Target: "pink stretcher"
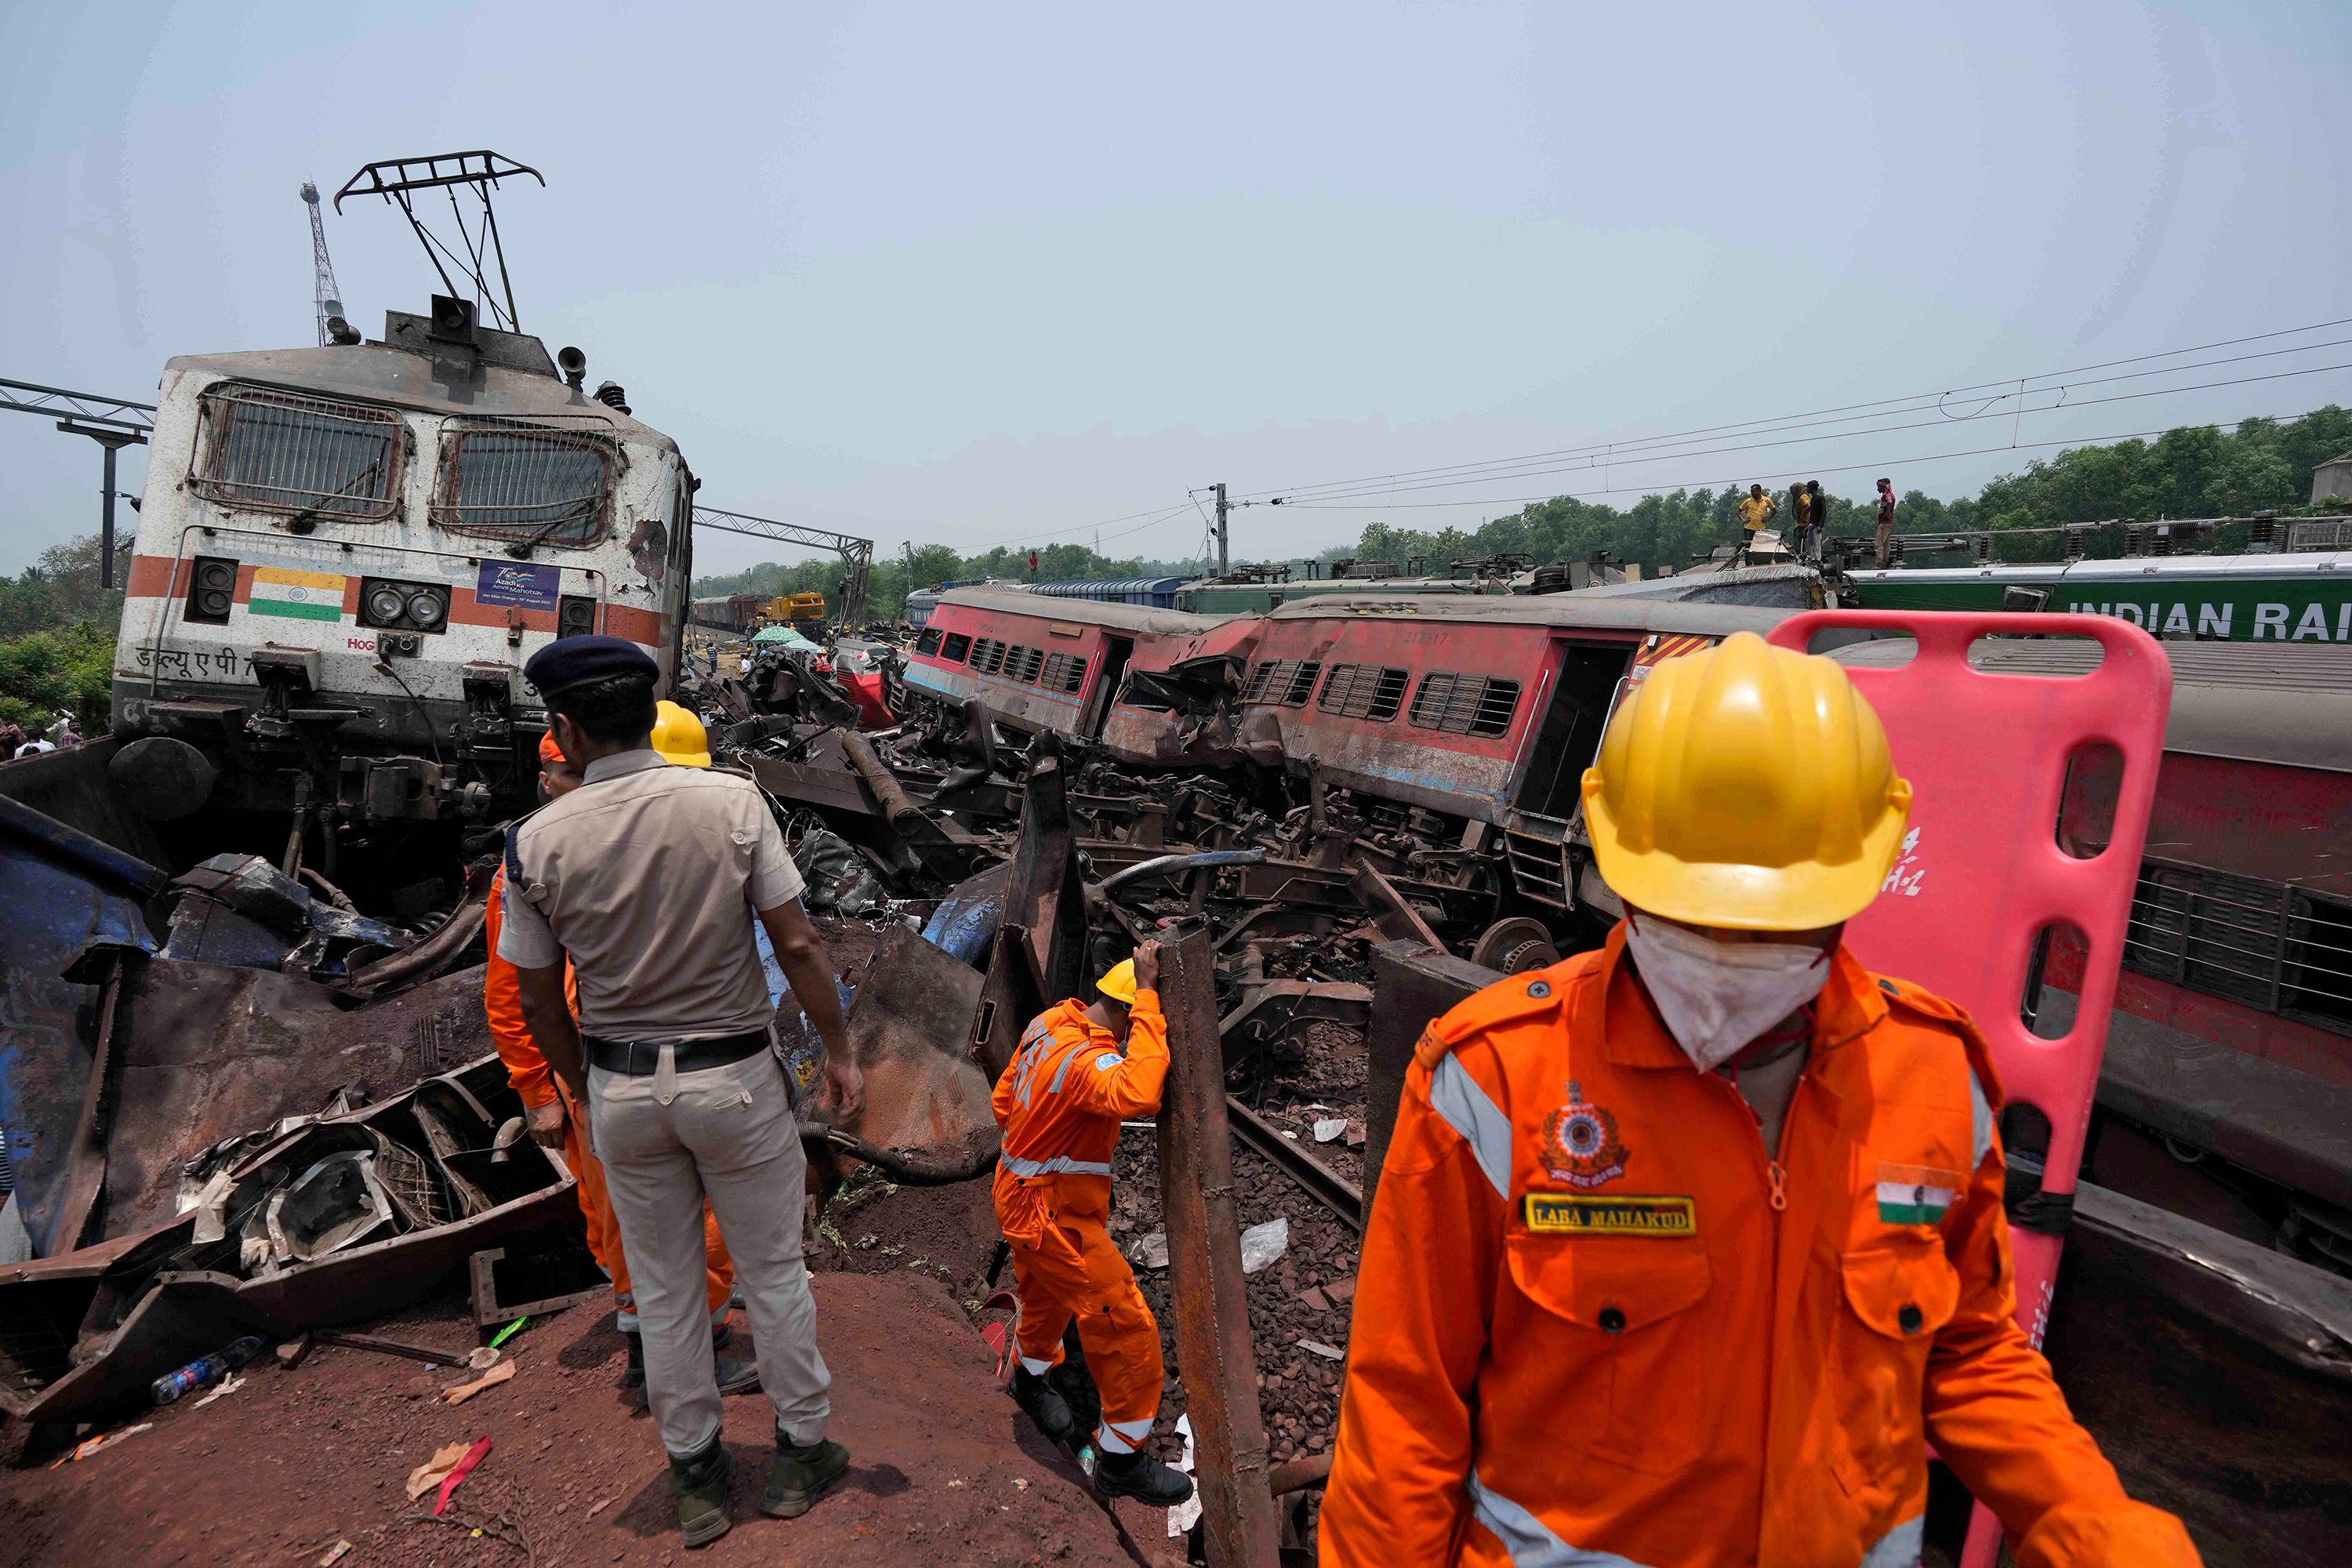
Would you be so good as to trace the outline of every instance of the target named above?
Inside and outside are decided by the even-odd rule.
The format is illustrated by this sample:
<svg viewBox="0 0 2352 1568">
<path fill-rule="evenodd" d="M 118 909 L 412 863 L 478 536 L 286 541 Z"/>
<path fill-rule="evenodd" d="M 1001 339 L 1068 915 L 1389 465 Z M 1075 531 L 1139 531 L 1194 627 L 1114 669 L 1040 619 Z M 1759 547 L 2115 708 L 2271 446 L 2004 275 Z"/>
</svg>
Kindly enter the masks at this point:
<svg viewBox="0 0 2352 1568">
<path fill-rule="evenodd" d="M 1860 629 L 1915 637 L 1918 653 L 1902 668 L 1851 667 L 1849 673 L 1882 718 L 1897 770 L 1915 788 L 1909 833 L 1878 900 L 1849 926 L 1847 941 L 1865 966 L 1918 983 L 1968 1007 L 1988 1039 L 2007 1101 L 2035 1106 L 2051 1124 L 2039 1210 L 2056 1218 L 2047 1232 L 2021 1226 L 2012 1232 L 2020 1324 L 2038 1348 L 2046 1328 L 2066 1215 L 2076 1185 L 2154 792 L 2169 704 L 2171 671 L 2159 644 L 2136 626 L 2108 617 L 2078 615 L 1829 611 L 1796 616 L 1774 629 L 1769 641 L 1801 651 L 1826 629 Z M 2056 830 L 2070 756 L 2099 743 L 2115 748 L 2122 761 L 2111 838 L 2098 856 L 2078 860 L 2058 847 Z M 2074 1028 L 2060 1039 L 2037 1038 L 2020 1016 L 2038 933 L 2062 922 L 2080 931 L 2087 954 Z M 1985 636 L 2076 636 L 2096 639 L 2105 652 L 2097 669 L 2081 677 L 1988 673 L 1968 664 L 1968 647 Z M 1999 1526 L 1980 1502 L 1971 1519 L 1962 1568 L 1991 1568 L 2000 1541 Z"/>
</svg>

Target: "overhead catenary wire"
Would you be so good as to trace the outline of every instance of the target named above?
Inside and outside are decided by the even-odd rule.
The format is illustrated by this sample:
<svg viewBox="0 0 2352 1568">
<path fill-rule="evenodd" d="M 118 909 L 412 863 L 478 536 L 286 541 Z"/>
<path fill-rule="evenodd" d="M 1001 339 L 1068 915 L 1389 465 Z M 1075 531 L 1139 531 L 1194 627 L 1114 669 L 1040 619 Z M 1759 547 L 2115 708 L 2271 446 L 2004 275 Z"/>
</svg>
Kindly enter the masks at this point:
<svg viewBox="0 0 2352 1568">
<path fill-rule="evenodd" d="M 1286 494 L 1280 504 L 1310 510 L 1358 496 L 1410 494 L 1537 478 L 1547 474 L 1592 470 L 1603 465 L 1589 458 L 1586 461 L 1531 467 L 1412 485 L 1372 485 L 1301 497 Z M 1609 458 L 1609 467 L 1675 460 L 1816 442 L 1842 440 L 1968 422 L 1941 417 L 1817 435 L 1795 436 L 1738 444 L 1629 455 L 1621 447 Z M 2056 403 L 2043 407 L 2018 406 L 2018 416 L 2037 416 L 2120 402 L 2341 371 L 2352 370 L 2352 362 L 2338 363 Z M 1469 498 L 1451 505 L 1490 504 L 1496 498 Z M 2008 447 L 2022 447 L 2050 443 L 2023 443 L 2012 438 Z"/>
<path fill-rule="evenodd" d="M 2030 384 L 2138 363 L 2352 325 L 2349 317 L 2023 376 L 2013 375 L 1948 388 L 1698 427 L 1643 437 L 1623 438 L 1490 459 L 1240 492 L 1245 495 L 1298 497 L 1285 504 L 1297 504 L 1317 492 L 1393 485 L 1395 480 L 1515 468 L 1521 465 L 1576 457 L 1602 456 L 1615 461 L 1631 452 L 1710 437 L 1764 432 L 1774 426 L 1801 427 L 1795 421 L 1850 422 L 1867 416 L 1858 411 L 1878 410 L 1883 417 L 1934 406 L 1969 393 L 2024 385 L 2028 394 L 2053 389 Z M 2323 342 L 2205 363 L 2210 366 L 2331 346 Z M 2137 374 L 2158 374 L 2201 367 L 2194 365 L 2176 365 Z"/>
<path fill-rule="evenodd" d="M 2124 440 L 2162 437 L 2178 426 L 2169 426 L 2097 436 L 2077 436 L 2036 442 L 2003 443 L 1990 447 L 1899 457 L 1877 457 L 1865 460 L 1843 463 L 1817 463 L 1786 470 L 1693 479 L 1654 480 L 1644 484 L 1579 490 L 1552 489 L 1538 495 L 1454 500 L 1401 501 L 1386 503 L 1349 501 L 1299 503 L 1299 510 L 1418 510 L 1449 507 L 1491 507 L 1538 503 L 1557 500 L 1588 500 L 1609 495 L 1661 493 L 1768 479 L 1780 479 L 1849 471 L 1863 471 L 2054 447 L 2083 447 Z M 2301 414 L 2284 416 L 2251 416 L 2236 420 L 2205 422 L 2212 429 L 2232 429 L 2255 418 L 2300 418 L 2318 410 L 2307 410 Z"/>
</svg>

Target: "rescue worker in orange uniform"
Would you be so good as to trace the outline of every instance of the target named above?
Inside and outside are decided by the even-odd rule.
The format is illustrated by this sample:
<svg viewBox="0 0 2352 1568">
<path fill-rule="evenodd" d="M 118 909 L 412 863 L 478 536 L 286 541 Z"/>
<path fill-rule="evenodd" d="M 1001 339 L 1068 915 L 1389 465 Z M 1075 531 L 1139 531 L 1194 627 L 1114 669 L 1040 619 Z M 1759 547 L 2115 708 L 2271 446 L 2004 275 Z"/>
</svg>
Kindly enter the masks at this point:
<svg viewBox="0 0 2352 1568">
<path fill-rule="evenodd" d="M 1033 1019 L 992 1093 L 992 1109 L 1003 1140 L 992 1196 L 1003 1234 L 1012 1248 L 1019 1310 L 1013 1394 L 1042 1431 L 1057 1442 L 1068 1440 L 1076 1421 L 1066 1402 L 1046 1379 L 1063 1357 L 1063 1336 L 1074 1319 L 1101 1405 L 1094 1478 L 1100 1491 L 1171 1506 L 1192 1496 L 1192 1479 L 1142 1452 L 1160 1406 L 1164 1369 L 1158 1324 L 1107 1228 L 1112 1157 L 1123 1118 L 1153 1114 L 1159 1105 L 1169 1060 L 1165 1024 L 1156 991 L 1158 944 L 1148 942 L 1101 977 L 1094 1003 L 1067 999 Z"/>
<path fill-rule="evenodd" d="M 620 1383 L 625 1390 L 642 1392 L 645 1375 L 644 1354 L 618 1225 L 606 1196 L 603 1167 L 583 1138 L 583 1117 L 553 1075 L 524 1024 L 515 965 L 498 953 L 506 875 L 503 867 L 494 879 L 485 916 L 488 945 L 484 1000 L 493 1043 L 525 1108 L 526 1128 L 534 1142 L 561 1152 L 576 1182 L 591 1255 L 612 1281 L 618 1329 L 625 1338 L 629 1357 Z M 712 1323 L 718 1382 L 724 1394 L 745 1394 L 759 1388 L 758 1368 L 750 1362 L 717 1353 L 730 1336 L 730 1304 L 733 1289 L 733 1267 L 707 1204 L 703 1212 L 709 1257 L 707 1290 Z M 654 747 L 675 765 L 709 766 L 707 742 L 700 721 L 675 703 L 660 702 Z M 548 801 L 567 794 L 582 783 L 581 771 L 566 760 L 551 732 L 540 742 L 541 798 Z M 576 988 L 566 976 L 576 1016 Z"/>
<path fill-rule="evenodd" d="M 1922 1552 L 1928 1443 L 1999 1519 L 2021 1568 L 2188 1568 L 2200 1559 L 2177 1519 L 2130 1500 L 2017 1323 L 1994 1077 L 1983 1040 L 1963 1009 L 1915 985 L 1866 972 L 1841 944 L 1842 925 L 1873 901 L 1903 839 L 1911 802 L 1876 717 L 1837 665 L 1740 635 L 1654 668 L 1611 723 L 1581 788 L 1596 866 L 1628 912 L 1601 949 L 1486 988 L 1432 1024 L 1416 1047 L 1367 1230 L 1335 1458 L 1319 1528 L 1325 1566 L 1578 1564 L 1599 1568 L 1911 1568 Z"/>
</svg>

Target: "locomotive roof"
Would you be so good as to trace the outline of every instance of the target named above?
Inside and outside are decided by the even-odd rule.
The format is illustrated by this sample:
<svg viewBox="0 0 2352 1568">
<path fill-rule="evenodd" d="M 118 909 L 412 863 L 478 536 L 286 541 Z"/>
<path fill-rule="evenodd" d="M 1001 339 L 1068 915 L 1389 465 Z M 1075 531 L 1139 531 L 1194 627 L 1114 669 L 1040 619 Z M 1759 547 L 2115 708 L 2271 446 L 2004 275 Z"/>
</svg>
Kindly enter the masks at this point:
<svg viewBox="0 0 2352 1568">
<path fill-rule="evenodd" d="M 1219 624 L 1222 618 L 1171 610 L 1107 602 L 1034 595 L 1019 589 L 974 587 L 951 589 L 940 595 L 940 604 L 1066 621 L 1076 621 L 1131 631 L 1185 636 L 1202 632 Z"/>
<path fill-rule="evenodd" d="M 2165 746 L 2168 751 L 2325 770 L 2352 772 L 2352 645 L 2211 642 L 2166 642 L 2174 684 Z M 2097 645 L 2085 638 L 1979 640 L 1969 651 L 1970 663 L 1979 668 L 2019 674 L 2057 677 L 2087 673 L 2097 662 Z M 1852 644 L 1829 654 L 1843 665 L 1886 668 L 1906 662 L 1914 647 L 1906 637 Z"/>
<path fill-rule="evenodd" d="M 524 354 L 483 355 L 473 380 L 459 387 L 435 377 L 436 361 L 422 353 L 372 340 L 362 344 L 176 356 L 166 363 L 165 374 L 192 374 L 232 379 L 299 394 L 358 399 L 443 416 L 523 419 L 595 428 L 617 440 L 676 450 L 673 438 L 577 391 L 557 377 L 514 366 L 529 360 Z"/>
</svg>

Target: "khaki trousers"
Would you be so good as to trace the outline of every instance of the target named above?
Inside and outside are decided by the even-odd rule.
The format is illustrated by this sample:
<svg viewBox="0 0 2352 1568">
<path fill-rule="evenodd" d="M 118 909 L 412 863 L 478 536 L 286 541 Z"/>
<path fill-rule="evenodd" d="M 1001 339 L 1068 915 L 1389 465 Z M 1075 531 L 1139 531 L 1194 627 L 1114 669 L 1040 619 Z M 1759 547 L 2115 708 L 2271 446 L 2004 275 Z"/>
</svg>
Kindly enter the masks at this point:
<svg viewBox="0 0 2352 1568">
<path fill-rule="evenodd" d="M 646 1362 L 648 1401 L 666 1447 L 674 1458 L 697 1454 L 719 1434 L 721 1419 L 706 1298 L 707 1259 L 701 1209 L 706 1196 L 725 1240 L 755 1340 L 759 1370 L 781 1430 L 801 1447 L 821 1440 L 829 1409 L 829 1374 L 816 1346 L 814 1305 L 802 1251 L 805 1161 L 780 1064 L 765 1050 L 724 1067 L 678 1074 L 666 1047 L 656 1073 L 630 1077 L 591 1068 L 589 1084 L 593 1139 L 631 1270 Z"/>
</svg>

